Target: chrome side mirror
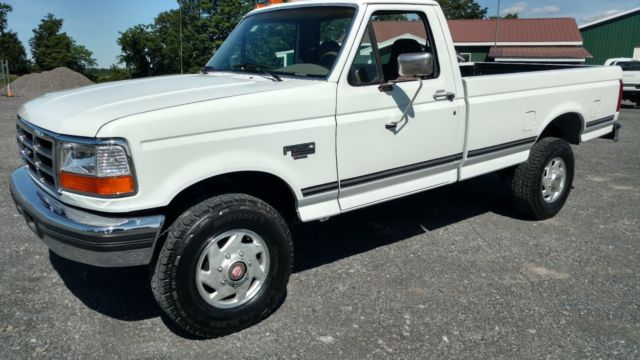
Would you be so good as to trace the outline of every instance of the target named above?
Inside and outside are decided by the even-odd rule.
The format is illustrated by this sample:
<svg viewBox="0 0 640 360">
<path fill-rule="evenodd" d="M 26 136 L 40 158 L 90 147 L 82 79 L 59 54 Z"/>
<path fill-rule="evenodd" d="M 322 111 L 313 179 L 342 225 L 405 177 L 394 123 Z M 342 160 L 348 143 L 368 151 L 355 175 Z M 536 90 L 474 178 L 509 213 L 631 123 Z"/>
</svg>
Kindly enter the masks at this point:
<svg viewBox="0 0 640 360">
<path fill-rule="evenodd" d="M 398 72 L 400 77 L 409 77 L 418 78 L 419 84 L 415 94 L 405 109 L 400 120 L 385 124 L 385 128 L 396 133 L 398 132 L 397 126 L 401 122 L 408 118 L 407 116 L 410 109 L 413 105 L 423 87 L 423 78 L 434 74 L 434 65 L 432 53 L 409 53 L 407 54 L 402 54 L 398 56 Z M 381 85 L 380 90 L 383 91 L 389 91 L 382 87 L 386 85 Z"/>
<path fill-rule="evenodd" d="M 402 54 L 398 56 L 398 74 L 402 77 L 427 77 L 433 75 L 434 71 L 434 63 L 432 53 L 409 53 L 407 54 Z"/>
</svg>

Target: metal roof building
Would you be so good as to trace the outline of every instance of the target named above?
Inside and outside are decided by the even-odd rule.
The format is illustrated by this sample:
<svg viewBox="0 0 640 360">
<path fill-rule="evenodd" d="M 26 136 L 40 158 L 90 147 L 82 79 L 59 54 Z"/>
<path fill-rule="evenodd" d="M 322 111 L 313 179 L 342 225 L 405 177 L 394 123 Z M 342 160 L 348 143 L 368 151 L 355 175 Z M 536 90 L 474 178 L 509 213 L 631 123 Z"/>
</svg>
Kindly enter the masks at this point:
<svg viewBox="0 0 640 360">
<path fill-rule="evenodd" d="M 549 19 L 501 19 L 496 24 L 496 20 L 449 20 L 449 24 L 456 49 L 471 61 L 501 61 L 534 62 L 583 63 L 592 56 L 583 46 L 583 39 L 573 18 L 551 18 Z"/>
<path fill-rule="evenodd" d="M 629 58 L 634 57 L 634 49 L 640 45 L 640 7 L 622 13 L 580 26 L 580 30 L 584 39 L 584 46 L 595 56 L 587 61 L 588 64 L 604 64 L 607 59 L 624 57 Z M 640 51 L 637 51 L 635 55 L 640 57 Z"/>
<path fill-rule="evenodd" d="M 568 18 L 558 18 L 554 19 L 501 19 L 496 25 L 496 20 L 449 20 L 448 23 L 456 49 L 466 60 L 479 62 L 490 61 L 543 62 L 568 63 L 583 63 L 592 56 L 583 46 L 582 36 L 574 19 Z M 393 44 L 394 40 L 401 37 L 411 36 L 417 39 L 424 37 L 424 30 L 418 22 L 386 21 L 381 21 L 373 23 L 381 48 Z"/>
</svg>

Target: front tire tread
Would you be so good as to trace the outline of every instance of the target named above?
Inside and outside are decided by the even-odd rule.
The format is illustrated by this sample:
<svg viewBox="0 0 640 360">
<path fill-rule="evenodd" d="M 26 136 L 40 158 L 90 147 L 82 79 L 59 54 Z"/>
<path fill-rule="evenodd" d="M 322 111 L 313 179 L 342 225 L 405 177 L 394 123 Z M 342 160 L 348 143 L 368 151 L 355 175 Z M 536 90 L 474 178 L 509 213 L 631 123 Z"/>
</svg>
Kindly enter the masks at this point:
<svg viewBox="0 0 640 360">
<path fill-rule="evenodd" d="M 244 209 L 259 212 L 276 221 L 286 235 L 286 239 L 289 249 L 286 273 L 286 280 L 291 272 L 293 261 L 293 242 L 288 227 L 280 214 L 268 204 L 254 197 L 243 194 L 225 194 L 208 199 L 194 206 L 181 215 L 170 227 L 166 240 L 159 254 L 151 280 L 151 286 L 154 297 L 165 314 L 183 330 L 198 337 L 213 338 L 236 332 L 259 322 L 269 316 L 282 301 L 286 294 L 286 281 L 282 283 L 280 288 L 273 292 L 271 297 L 263 300 L 268 305 L 255 314 L 243 315 L 231 321 L 220 321 L 213 323 L 206 327 L 189 317 L 177 299 L 175 276 L 175 269 L 178 265 L 184 247 L 190 239 L 184 239 L 208 219 L 213 216 L 220 215 L 227 209 Z"/>
</svg>

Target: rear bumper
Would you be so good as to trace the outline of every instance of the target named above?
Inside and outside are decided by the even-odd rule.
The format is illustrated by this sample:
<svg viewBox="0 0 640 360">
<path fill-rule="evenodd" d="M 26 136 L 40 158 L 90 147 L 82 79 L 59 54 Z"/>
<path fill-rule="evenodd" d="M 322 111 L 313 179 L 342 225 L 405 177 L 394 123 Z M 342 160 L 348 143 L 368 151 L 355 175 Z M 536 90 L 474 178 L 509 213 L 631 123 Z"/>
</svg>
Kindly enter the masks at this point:
<svg viewBox="0 0 640 360">
<path fill-rule="evenodd" d="M 68 206 L 50 196 L 36 184 L 24 166 L 12 172 L 10 186 L 11 194 L 19 213 L 23 215 L 29 226 L 53 252 L 65 258 L 86 264 L 103 267 L 124 267 L 150 264 L 155 244 L 165 219 L 163 215 L 135 217 L 100 215 Z"/>
</svg>

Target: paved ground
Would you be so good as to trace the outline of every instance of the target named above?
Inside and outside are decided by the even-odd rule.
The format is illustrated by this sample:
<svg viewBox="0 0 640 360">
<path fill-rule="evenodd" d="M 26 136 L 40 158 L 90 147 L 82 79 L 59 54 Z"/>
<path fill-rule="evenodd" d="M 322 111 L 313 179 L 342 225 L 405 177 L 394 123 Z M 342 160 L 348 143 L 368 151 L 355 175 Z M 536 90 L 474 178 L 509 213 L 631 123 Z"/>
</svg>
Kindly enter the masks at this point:
<svg viewBox="0 0 640 360">
<path fill-rule="evenodd" d="M 191 340 L 170 327 L 161 316 L 148 287 L 146 268 L 105 270 L 69 262 L 49 253 L 16 213 L 6 188 L 9 171 L 19 165 L 13 138 L 15 115 L 20 100 L 1 99 L 0 109 L 0 355 L 4 359 L 37 357 L 60 358 L 315 358 L 319 359 L 402 358 L 605 358 L 640 359 L 640 110 L 627 106 L 622 115 L 623 135 L 620 144 L 597 140 L 576 148 L 577 178 L 569 202 L 557 218 L 543 222 L 530 222 L 513 217 L 504 185 L 490 176 L 346 215 L 322 224 L 306 224 L 296 228 L 296 268 L 285 303 L 271 318 L 243 332 L 219 340 Z"/>
</svg>

